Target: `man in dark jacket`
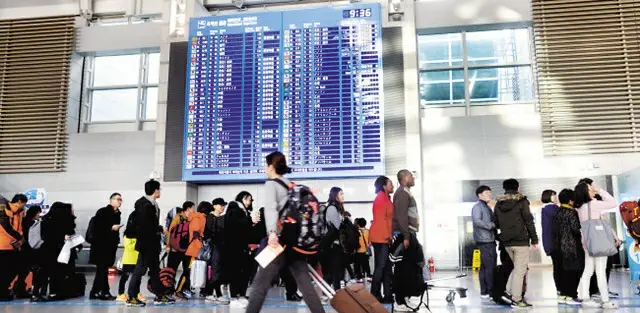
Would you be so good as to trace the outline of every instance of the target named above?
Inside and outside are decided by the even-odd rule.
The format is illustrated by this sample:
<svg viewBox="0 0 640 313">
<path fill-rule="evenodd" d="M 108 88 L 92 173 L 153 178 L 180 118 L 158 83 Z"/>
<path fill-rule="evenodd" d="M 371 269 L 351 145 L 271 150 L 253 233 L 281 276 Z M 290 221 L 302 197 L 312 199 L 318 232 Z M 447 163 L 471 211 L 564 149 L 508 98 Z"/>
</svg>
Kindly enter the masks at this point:
<svg viewBox="0 0 640 313">
<path fill-rule="evenodd" d="M 538 242 L 538 238 L 535 227 L 533 216 L 530 211 L 529 202 L 526 197 L 519 192 L 519 184 L 517 180 L 513 179 L 508 179 L 503 182 L 503 187 L 505 191 L 504 195 L 498 197 L 498 201 L 495 207 L 495 220 L 496 228 L 500 230 L 499 236 L 514 264 L 514 269 L 509 280 L 507 287 L 507 291 L 512 297 L 512 306 L 519 308 L 524 308 L 532 306 L 525 302 L 522 297 L 523 283 L 528 267 L 530 251 L 530 243 L 536 250 Z"/>
<path fill-rule="evenodd" d="M 90 299 L 96 299 L 110 301 L 116 300 L 116 297 L 110 294 L 110 289 L 108 281 L 108 269 L 114 265 L 120 237 L 119 233 L 121 226 L 121 216 L 120 207 L 122 203 L 122 197 L 120 193 L 113 193 L 110 197 L 110 204 L 98 210 L 94 218 L 94 226 L 93 230 L 90 254 L 90 263 L 96 265 L 96 274 L 90 295 Z"/>
<path fill-rule="evenodd" d="M 492 210 L 488 204 L 492 197 L 491 189 L 487 186 L 480 186 L 476 191 L 479 201 L 472 207 L 472 216 L 474 235 L 474 239 L 481 253 L 481 265 L 479 274 L 481 290 L 481 297 L 488 300 L 493 290 L 493 273 L 496 267 L 497 257 L 495 237 L 495 230 L 494 215 Z"/>
<path fill-rule="evenodd" d="M 149 270 L 149 281 L 152 291 L 155 295 L 154 303 L 159 304 L 171 304 L 176 301 L 168 297 L 167 292 L 160 281 L 159 275 L 160 269 L 160 264 L 159 255 L 161 251 L 161 236 L 164 230 L 162 226 L 159 222 L 160 210 L 156 201 L 160 196 L 160 182 L 152 180 L 145 183 L 145 196 L 136 201 L 134 206 L 135 210 L 135 220 L 134 224 L 136 229 L 136 249 L 139 253 L 138 260 L 129 285 L 127 306 L 136 306 L 141 307 L 147 305 L 138 298 L 142 277 Z"/>
</svg>

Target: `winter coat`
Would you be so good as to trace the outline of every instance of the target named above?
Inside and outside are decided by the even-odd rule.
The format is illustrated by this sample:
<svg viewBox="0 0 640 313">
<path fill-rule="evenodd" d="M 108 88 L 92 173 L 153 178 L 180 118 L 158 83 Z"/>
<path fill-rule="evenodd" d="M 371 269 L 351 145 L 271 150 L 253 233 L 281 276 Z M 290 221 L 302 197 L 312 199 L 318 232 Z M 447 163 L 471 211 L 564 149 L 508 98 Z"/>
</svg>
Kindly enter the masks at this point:
<svg viewBox="0 0 640 313">
<path fill-rule="evenodd" d="M 496 228 L 500 230 L 500 240 L 506 247 L 537 245 L 539 241 L 535 227 L 533 216 L 530 211 L 529 202 L 525 196 L 517 192 L 509 191 L 506 194 L 498 197 L 498 201 L 494 209 Z"/>
<path fill-rule="evenodd" d="M 89 264 L 113 266 L 116 259 L 116 254 L 120 238 L 119 231 L 112 230 L 113 225 L 121 225 L 121 214 L 120 209 L 116 210 L 110 205 L 108 205 L 98 210 L 94 218 L 94 224 L 90 254 Z"/>
<path fill-rule="evenodd" d="M 554 249 L 553 253 L 560 253 L 564 270 L 578 270 L 584 267 L 584 258 L 585 252 L 582 245 L 581 225 L 577 211 L 572 208 L 561 207 L 557 209 L 553 216 L 553 225 L 552 240 Z"/>
<path fill-rule="evenodd" d="M 559 208 L 556 204 L 550 203 L 545 205 L 542 209 L 541 216 L 542 229 L 543 247 L 545 252 L 547 256 L 550 256 L 553 250 L 553 239 L 552 237 L 554 229 L 553 217 Z"/>
<path fill-rule="evenodd" d="M 198 254 L 202 246 L 205 229 L 206 221 L 206 214 L 197 212 L 189 215 L 188 219 L 189 221 L 189 237 L 190 243 L 188 248 L 185 254 L 192 257 L 197 257 Z"/>
<path fill-rule="evenodd" d="M 481 200 L 476 203 L 472 209 L 472 218 L 474 235 L 474 239 L 476 243 L 495 243 L 495 230 L 494 215 L 491 209 L 486 202 Z"/>
<path fill-rule="evenodd" d="M 135 219 L 136 237 L 137 235 L 136 250 L 139 252 L 149 253 L 150 255 L 155 254 L 159 254 L 161 250 L 161 236 L 164 231 L 162 226 L 159 223 L 159 210 L 154 203 L 145 196 L 137 200 L 134 205 L 136 215 Z"/>
<path fill-rule="evenodd" d="M 370 241 L 373 243 L 389 243 L 392 236 L 392 225 L 394 206 L 389 196 L 384 191 L 380 191 L 377 195 L 374 201 L 372 210 L 373 216 L 373 220 L 370 229 Z"/>
</svg>

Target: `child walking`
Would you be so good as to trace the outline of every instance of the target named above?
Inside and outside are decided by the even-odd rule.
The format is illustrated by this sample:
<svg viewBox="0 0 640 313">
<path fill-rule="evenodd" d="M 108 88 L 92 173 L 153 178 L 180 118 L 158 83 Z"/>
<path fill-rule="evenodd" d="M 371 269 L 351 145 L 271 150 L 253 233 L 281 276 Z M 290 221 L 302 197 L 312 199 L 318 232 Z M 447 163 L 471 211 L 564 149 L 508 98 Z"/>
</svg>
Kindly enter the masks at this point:
<svg viewBox="0 0 640 313">
<path fill-rule="evenodd" d="M 121 262 L 122 264 L 122 271 L 119 283 L 118 294 L 116 301 L 121 302 L 125 302 L 129 299 L 125 289 L 125 286 L 129 278 L 133 272 L 135 268 L 137 262 L 138 256 L 138 252 L 135 248 L 136 244 L 136 238 L 129 238 L 126 236 L 134 236 L 133 231 L 133 227 L 129 227 L 133 218 L 132 215 L 135 213 L 132 213 L 129 218 L 123 239 L 124 245 L 124 251 Z M 144 302 L 148 301 L 142 294 L 138 294 L 138 299 Z"/>
</svg>

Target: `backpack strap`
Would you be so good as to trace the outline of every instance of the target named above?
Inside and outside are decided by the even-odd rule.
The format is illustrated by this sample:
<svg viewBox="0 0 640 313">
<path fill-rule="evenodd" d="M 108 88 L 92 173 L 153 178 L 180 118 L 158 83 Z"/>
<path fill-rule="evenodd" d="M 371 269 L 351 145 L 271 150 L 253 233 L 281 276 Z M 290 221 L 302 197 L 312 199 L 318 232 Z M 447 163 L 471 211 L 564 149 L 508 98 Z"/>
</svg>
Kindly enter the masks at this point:
<svg viewBox="0 0 640 313">
<path fill-rule="evenodd" d="M 274 178 L 276 179 L 270 179 L 270 181 L 273 181 L 277 183 L 287 190 L 290 190 L 291 188 L 291 186 L 285 183 L 282 179 L 278 178 Z"/>
</svg>

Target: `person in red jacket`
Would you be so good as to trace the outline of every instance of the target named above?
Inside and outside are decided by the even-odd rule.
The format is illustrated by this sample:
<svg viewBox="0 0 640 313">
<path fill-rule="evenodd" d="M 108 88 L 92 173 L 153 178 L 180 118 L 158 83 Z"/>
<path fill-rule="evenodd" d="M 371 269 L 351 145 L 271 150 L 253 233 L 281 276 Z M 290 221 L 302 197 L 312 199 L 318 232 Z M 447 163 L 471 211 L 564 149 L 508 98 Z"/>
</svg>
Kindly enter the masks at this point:
<svg viewBox="0 0 640 313">
<path fill-rule="evenodd" d="M 0 272 L 0 301 L 10 301 L 14 298 L 9 294 L 9 287 L 16 275 L 18 267 L 14 265 L 18 260 L 20 248 L 26 242 L 23 236 L 22 221 L 24 213 L 24 206 L 27 202 L 27 197 L 22 194 L 16 194 L 13 198 L 11 202 L 7 203 L 4 198 L 0 197 L 0 213 L 0 262 L 3 268 Z"/>
<path fill-rule="evenodd" d="M 390 196 L 394 191 L 394 184 L 388 177 L 380 176 L 375 180 L 375 190 L 377 195 L 373 204 L 373 219 L 369 233 L 369 239 L 374 248 L 375 266 L 372 283 L 371 292 L 381 303 L 393 303 L 393 298 L 391 288 L 391 282 L 392 276 L 391 269 L 391 265 L 388 260 L 389 250 L 389 246 L 392 235 L 392 223 L 394 206 L 391 200 Z M 381 293 L 381 285 L 384 289 L 384 298 Z"/>
</svg>

